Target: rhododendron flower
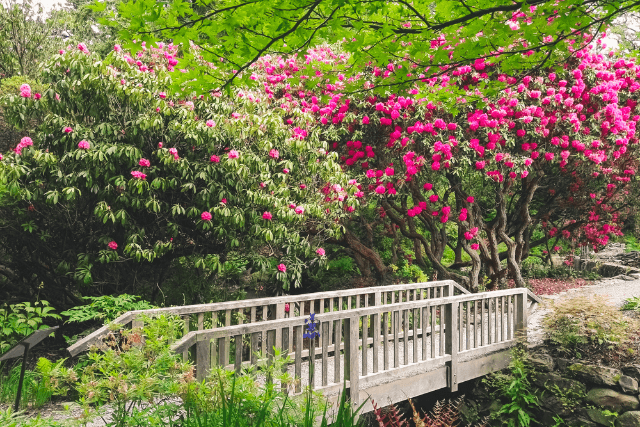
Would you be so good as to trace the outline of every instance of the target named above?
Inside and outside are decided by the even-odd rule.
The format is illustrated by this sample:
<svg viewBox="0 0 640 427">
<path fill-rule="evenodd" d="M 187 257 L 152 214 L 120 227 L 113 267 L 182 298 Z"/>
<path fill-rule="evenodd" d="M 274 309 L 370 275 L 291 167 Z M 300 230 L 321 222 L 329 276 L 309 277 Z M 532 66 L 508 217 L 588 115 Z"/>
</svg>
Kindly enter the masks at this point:
<svg viewBox="0 0 640 427">
<path fill-rule="evenodd" d="M 318 248 L 316 251 L 316 253 L 320 256 L 325 256 L 325 250 L 322 248 Z"/>
<path fill-rule="evenodd" d="M 220 161 L 220 157 L 216 155 L 212 155 L 210 158 L 210 161 L 214 163 L 219 163 Z"/>
<path fill-rule="evenodd" d="M 3 157 L 1 152 L 0 155 L 0 161 L 2 161 Z"/>
<path fill-rule="evenodd" d="M 279 264 L 277 267 L 277 269 L 281 272 L 285 273 L 286 271 L 286 266 L 283 264 Z"/>
<path fill-rule="evenodd" d="M 437 194 L 434 194 L 429 197 L 429 201 L 432 203 L 436 203 L 438 201 L 439 197 Z"/>
<path fill-rule="evenodd" d="M 226 198 L 222 198 L 220 202 L 220 203 L 225 204 L 227 203 L 227 199 Z"/>
<path fill-rule="evenodd" d="M 279 151 L 275 149 L 271 149 L 269 152 L 269 156 L 272 158 L 277 159 L 279 158 Z"/>
<path fill-rule="evenodd" d="M 299 215 L 303 214 L 304 212 L 304 208 L 300 206 L 296 206 L 298 207 L 295 207 L 295 213 Z"/>
<path fill-rule="evenodd" d="M 393 176 L 394 174 L 394 168 L 390 167 L 389 167 L 385 169 L 385 174 L 388 176 Z"/>
<path fill-rule="evenodd" d="M 31 96 L 31 89 L 29 85 L 28 84 L 24 84 L 20 86 L 21 97 L 28 98 L 32 97 Z"/>
<path fill-rule="evenodd" d="M 474 199 L 475 200 L 473 196 L 468 196 L 470 197 L 466 197 L 468 198 L 466 199 L 468 203 L 474 203 Z"/>
<path fill-rule="evenodd" d="M 141 180 L 146 180 L 146 174 L 143 173 L 138 171 L 131 171 L 131 176 L 132 174 L 133 178 Z"/>
<path fill-rule="evenodd" d="M 77 46 L 78 50 L 79 50 L 84 53 L 88 54 L 89 52 L 89 51 L 84 43 L 79 43 Z"/>
<path fill-rule="evenodd" d="M 89 142 L 85 140 L 81 140 L 78 144 L 78 148 L 80 149 L 87 150 L 91 147 L 90 146 Z"/>
<path fill-rule="evenodd" d="M 150 161 L 148 159 L 142 158 L 139 161 L 139 166 L 144 167 L 150 167 Z"/>
<path fill-rule="evenodd" d="M 41 99 L 42 95 L 40 93 L 36 93 L 34 96 L 34 99 L 37 100 Z"/>
<path fill-rule="evenodd" d="M 267 211 L 263 213 L 262 218 L 266 220 L 272 220 L 272 214 L 269 212 Z"/>
<path fill-rule="evenodd" d="M 118 244 L 114 241 L 112 241 L 108 243 L 108 247 L 112 250 L 117 250 L 118 246 Z"/>
<path fill-rule="evenodd" d="M 231 159 L 235 159 L 239 157 L 239 155 L 238 151 L 234 150 L 231 150 L 228 154 L 228 158 Z"/>
<path fill-rule="evenodd" d="M 369 124 L 370 120 L 368 116 L 364 116 L 362 119 L 362 124 Z"/>
<path fill-rule="evenodd" d="M 382 185 L 378 185 L 375 190 L 376 193 L 379 194 L 384 194 L 385 192 L 385 187 Z"/>
<path fill-rule="evenodd" d="M 485 165 L 485 161 L 477 161 L 475 164 L 475 166 L 477 170 L 481 170 L 484 169 Z"/>
<path fill-rule="evenodd" d="M 214 121 L 212 120 L 207 120 L 205 124 L 207 125 L 205 126 L 211 127 L 215 127 L 216 125 Z"/>
<path fill-rule="evenodd" d="M 204 221 L 210 221 L 212 218 L 211 212 L 205 211 L 201 213 L 201 219 Z"/>
<path fill-rule="evenodd" d="M 73 132 L 73 129 L 70 127 L 65 127 L 63 130 L 64 133 L 69 133 Z"/>
<path fill-rule="evenodd" d="M 464 235 L 465 239 L 468 240 L 472 240 L 474 237 L 472 233 L 470 232 L 465 232 Z"/>
<path fill-rule="evenodd" d="M 158 147 L 160 150 L 163 146 L 163 142 L 158 142 Z"/>
<path fill-rule="evenodd" d="M 306 189 L 306 185 L 304 184 L 300 184 L 300 189 Z"/>
<path fill-rule="evenodd" d="M 470 245 L 470 248 L 473 250 L 477 250 L 479 249 L 479 245 L 478 243 L 474 243 Z"/>
<path fill-rule="evenodd" d="M 560 246 L 554 246 L 553 249 L 553 251 L 558 252 L 562 249 L 561 248 Z"/>
<path fill-rule="evenodd" d="M 161 99 L 165 99 L 167 96 L 165 92 L 159 92 L 158 95 Z"/>
<path fill-rule="evenodd" d="M 428 191 L 432 189 L 433 187 L 434 186 L 430 183 L 425 183 L 423 187 L 424 189 Z"/>
</svg>

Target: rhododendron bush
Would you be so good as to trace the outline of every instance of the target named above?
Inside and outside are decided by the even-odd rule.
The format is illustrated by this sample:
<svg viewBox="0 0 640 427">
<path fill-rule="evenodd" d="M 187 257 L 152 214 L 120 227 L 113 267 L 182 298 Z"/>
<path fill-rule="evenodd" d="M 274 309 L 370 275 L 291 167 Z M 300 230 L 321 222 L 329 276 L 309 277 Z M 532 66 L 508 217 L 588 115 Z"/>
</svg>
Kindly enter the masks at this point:
<svg viewBox="0 0 640 427">
<path fill-rule="evenodd" d="M 345 197 L 349 194 L 334 155 L 326 156 L 313 131 L 297 131 L 283 121 L 279 110 L 246 96 L 225 103 L 216 93 L 198 98 L 170 92 L 167 71 L 175 65 L 176 48 L 170 45 L 147 49 L 133 57 L 118 47 L 103 62 L 83 45 L 59 51 L 43 70 L 42 81 L 50 86 L 45 93 L 33 93 L 27 85 L 3 100 L 5 117 L 26 132 L 23 140 L 10 152 L 1 153 L 0 180 L 6 189 L 2 211 L 3 232 L 13 271 L 29 272 L 21 279 L 36 292 L 42 280 L 48 292 L 69 291 L 74 283 L 94 284 L 102 292 L 133 290 L 126 287 L 145 282 L 155 287 L 166 278 L 173 260 L 188 256 L 195 266 L 215 274 L 225 271 L 225 264 L 232 254 L 241 254 L 253 269 L 281 289 L 300 285 L 301 271 L 324 260 L 318 242 L 336 232 L 335 223 L 325 224 L 325 211 L 344 202 L 325 205 L 317 186 L 330 182 Z M 154 269 L 140 270 L 140 278 L 130 277 L 138 264 L 151 265 Z M 39 124 L 35 130 L 24 128 L 34 117 Z M 307 231 L 312 226 L 314 238 Z"/>
<path fill-rule="evenodd" d="M 313 50 L 298 61 L 267 57 L 258 61 L 252 78 L 263 84 L 263 93 L 281 102 L 280 108 L 291 112 L 299 109 L 315 118 L 310 128 L 319 127 L 331 150 L 338 153 L 351 185 L 358 186 L 353 198 L 378 204 L 381 215 L 416 245 L 416 262 L 424 264 L 422 252 L 443 278 L 454 278 L 476 289 L 480 270 L 483 264 L 494 283 L 510 274 L 519 286 L 525 286 L 520 271 L 521 260 L 527 257 L 531 246 L 543 243 L 547 238 L 560 235 L 576 244 L 588 244 L 597 250 L 612 236 L 620 234 L 620 225 L 629 202 L 627 195 L 637 171 L 637 139 L 639 68 L 634 61 L 593 53 L 587 36 L 571 48 L 575 55 L 562 68 L 525 76 L 520 80 L 501 72 L 500 58 L 476 61 L 473 66 L 441 68 L 441 77 L 423 78 L 420 85 L 401 94 L 345 96 L 342 69 L 348 58 L 327 48 Z M 471 258 L 471 278 L 449 271 L 440 263 L 446 247 L 456 239 Z M 383 84 L 390 70 L 411 67 L 411 60 L 390 63 L 381 69 L 374 64 L 353 78 L 373 85 Z M 455 112 L 418 95 L 451 87 L 460 94 Z M 485 83 L 493 80 L 506 84 L 500 92 L 483 95 Z M 547 236 L 532 243 L 531 238 L 533 227 L 542 227 Z M 328 203 L 336 198 L 328 186 L 323 189 Z M 306 81 L 307 91 L 292 85 L 297 80 Z M 319 63 L 324 72 L 307 73 Z M 501 253 L 498 245 L 504 244 L 508 250 Z M 333 73 L 326 72 L 327 63 L 333 67 Z M 366 256 L 356 245 L 351 248 Z M 506 269 L 500 262 L 506 258 Z"/>
</svg>

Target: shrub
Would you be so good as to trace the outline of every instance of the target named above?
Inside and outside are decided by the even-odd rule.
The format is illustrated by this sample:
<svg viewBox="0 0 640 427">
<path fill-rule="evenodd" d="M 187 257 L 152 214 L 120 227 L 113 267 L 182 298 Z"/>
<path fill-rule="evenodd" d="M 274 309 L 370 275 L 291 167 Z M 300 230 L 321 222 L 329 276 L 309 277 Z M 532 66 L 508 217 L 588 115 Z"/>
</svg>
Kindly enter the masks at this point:
<svg viewBox="0 0 640 427">
<path fill-rule="evenodd" d="M 91 301 L 88 305 L 77 306 L 60 313 L 70 318 L 66 322 L 83 322 L 91 320 L 100 320 L 106 323 L 110 322 L 114 320 L 123 313 L 134 310 L 143 310 L 155 308 L 154 306 L 134 295 L 123 294 L 115 297 L 108 295 L 97 297 L 83 297 L 84 300 Z"/>
<path fill-rule="evenodd" d="M 40 329 L 44 329 L 48 326 L 43 324 L 45 320 L 54 319 L 62 319 L 59 315 L 55 313 L 55 309 L 49 305 L 48 301 L 39 301 L 33 304 L 28 302 L 8 305 L 4 303 L 0 308 L 0 353 L 2 353 L 21 339 Z"/>
<path fill-rule="evenodd" d="M 638 340 L 639 322 L 626 316 L 609 303 L 605 297 L 599 296 L 585 297 L 581 296 L 559 302 L 553 305 L 551 314 L 545 319 L 545 326 L 547 338 L 555 347 L 555 351 L 565 356 L 588 359 L 596 361 L 604 360 L 608 363 L 619 363 L 633 354 L 632 343 Z"/>
</svg>

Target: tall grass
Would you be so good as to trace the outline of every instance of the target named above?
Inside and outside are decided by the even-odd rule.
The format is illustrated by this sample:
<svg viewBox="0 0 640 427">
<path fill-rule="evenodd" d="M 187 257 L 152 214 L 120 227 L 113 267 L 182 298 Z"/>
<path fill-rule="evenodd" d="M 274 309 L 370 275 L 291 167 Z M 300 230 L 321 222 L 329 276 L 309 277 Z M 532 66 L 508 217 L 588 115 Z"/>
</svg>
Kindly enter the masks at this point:
<svg viewBox="0 0 640 427">
<path fill-rule="evenodd" d="M 45 384 L 40 374 L 26 369 L 20 403 L 20 407 L 24 408 L 28 406 L 39 407 L 50 401 L 53 393 Z M 0 402 L 13 404 L 16 397 L 20 375 L 21 365 L 20 363 L 8 369 L 6 376 L 1 373 L 7 371 L 5 366 L 0 365 Z"/>
</svg>

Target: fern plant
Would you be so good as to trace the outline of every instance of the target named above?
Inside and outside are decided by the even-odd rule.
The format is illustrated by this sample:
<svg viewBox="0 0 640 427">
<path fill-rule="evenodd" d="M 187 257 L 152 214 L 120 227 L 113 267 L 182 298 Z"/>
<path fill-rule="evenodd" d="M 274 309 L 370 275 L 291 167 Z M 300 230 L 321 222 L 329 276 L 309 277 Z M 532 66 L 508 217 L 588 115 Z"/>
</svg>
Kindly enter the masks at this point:
<svg viewBox="0 0 640 427">
<path fill-rule="evenodd" d="M 426 414 L 421 414 L 416 408 L 412 400 L 408 399 L 412 409 L 412 419 L 414 427 L 458 427 L 461 421 L 460 410 L 460 405 L 463 403 L 464 395 L 454 400 L 445 400 L 437 401 L 430 413 Z M 378 408 L 374 401 L 373 403 L 373 411 L 377 424 L 381 427 L 400 427 L 409 426 L 409 422 L 405 420 L 394 405 L 384 408 Z M 486 419 L 475 427 L 487 427 Z"/>
</svg>

